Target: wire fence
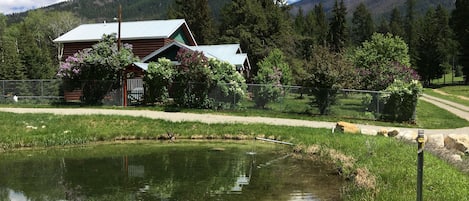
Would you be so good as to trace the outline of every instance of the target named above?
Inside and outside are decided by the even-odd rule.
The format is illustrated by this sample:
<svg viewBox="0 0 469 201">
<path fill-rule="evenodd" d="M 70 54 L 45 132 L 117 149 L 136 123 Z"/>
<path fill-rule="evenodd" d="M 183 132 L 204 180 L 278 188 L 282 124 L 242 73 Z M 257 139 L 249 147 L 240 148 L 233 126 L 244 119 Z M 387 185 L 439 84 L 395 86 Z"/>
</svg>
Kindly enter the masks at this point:
<svg viewBox="0 0 469 201">
<path fill-rule="evenodd" d="M 61 90 L 62 80 L 0 80 L 0 91 L 2 95 L 0 98 L 0 103 L 11 103 L 19 101 L 23 102 L 34 103 L 39 103 L 43 102 L 46 103 L 51 101 L 58 100 L 62 99 Z"/>
<path fill-rule="evenodd" d="M 156 104 L 161 105 L 178 104 L 178 93 L 187 93 L 183 96 L 194 104 L 205 100 L 207 104 L 206 108 L 221 110 L 225 109 L 242 111 L 247 109 L 258 110 L 262 112 L 275 112 L 293 114 L 318 115 L 325 111 L 328 115 L 341 117 L 367 119 L 374 120 L 379 119 L 385 109 L 385 105 L 382 99 L 384 92 L 374 91 L 343 89 L 336 90 L 326 89 L 310 88 L 298 86 L 277 86 L 253 84 L 247 84 L 247 88 L 243 90 L 237 85 L 220 85 L 203 90 L 204 83 L 194 83 L 182 86 L 174 83 L 168 87 L 168 93 L 167 100 L 159 102 L 145 100 L 145 94 L 152 90 L 145 87 L 141 80 L 128 80 L 127 85 L 127 105 L 143 105 Z M 123 102 L 122 88 L 117 81 L 83 81 L 75 86 L 79 86 L 74 90 L 64 87 L 64 81 L 60 80 L 0 80 L 0 91 L 4 97 L 0 99 L 1 104 L 23 103 L 73 103 L 82 104 L 87 97 L 98 97 L 100 104 L 121 106 Z M 320 104 L 327 102 L 327 110 L 322 112 Z M 97 91 L 100 95 L 89 94 L 89 90 Z M 321 94 L 327 98 L 321 98 Z"/>
</svg>

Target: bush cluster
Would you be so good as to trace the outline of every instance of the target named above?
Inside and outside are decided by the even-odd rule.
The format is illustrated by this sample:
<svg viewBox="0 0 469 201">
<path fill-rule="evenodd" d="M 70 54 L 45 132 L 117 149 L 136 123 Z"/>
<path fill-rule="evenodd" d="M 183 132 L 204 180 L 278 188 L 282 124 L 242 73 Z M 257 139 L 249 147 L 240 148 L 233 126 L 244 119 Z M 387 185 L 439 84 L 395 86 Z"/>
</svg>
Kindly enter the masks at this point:
<svg viewBox="0 0 469 201">
<path fill-rule="evenodd" d="M 182 49 L 177 53 L 177 58 L 180 64 L 176 66 L 169 60 L 164 58 L 160 59 L 155 63 L 150 63 L 145 78 L 146 91 L 145 92 L 145 99 L 146 103 L 167 102 L 171 96 L 178 106 L 192 108 L 211 108 L 216 109 L 220 108 L 233 107 L 245 96 L 246 88 L 245 80 L 241 74 L 237 72 L 235 66 L 228 63 L 206 58 L 201 52 Z"/>
<path fill-rule="evenodd" d="M 382 98 L 384 102 L 384 110 L 381 118 L 386 121 L 409 122 L 413 122 L 415 119 L 415 112 L 418 101 L 418 97 L 422 94 L 423 88 L 421 84 L 416 80 L 409 82 L 404 82 L 399 80 L 395 80 L 387 89 L 386 87 L 385 93 Z"/>
</svg>

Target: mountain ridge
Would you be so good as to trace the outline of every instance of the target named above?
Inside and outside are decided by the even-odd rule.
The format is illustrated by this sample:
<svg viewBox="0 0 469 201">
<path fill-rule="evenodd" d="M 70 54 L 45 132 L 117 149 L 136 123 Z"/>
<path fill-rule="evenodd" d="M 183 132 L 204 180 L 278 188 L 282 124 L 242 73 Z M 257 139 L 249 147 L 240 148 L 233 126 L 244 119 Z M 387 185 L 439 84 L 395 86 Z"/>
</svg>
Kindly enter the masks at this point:
<svg viewBox="0 0 469 201">
<path fill-rule="evenodd" d="M 372 14 L 375 19 L 389 16 L 394 8 L 398 8 L 401 12 L 401 13 L 405 13 L 406 3 L 407 0 L 344 0 L 344 3 L 347 8 L 347 12 L 349 17 L 351 17 L 355 9 L 359 4 L 363 2 Z M 322 3 L 324 9 L 326 13 L 331 13 L 334 5 L 335 1 L 329 0 L 301 0 L 292 4 L 291 14 L 296 15 L 301 6 L 303 13 L 307 13 L 313 9 L 316 4 Z M 454 5 L 456 0 L 415 0 L 415 9 L 417 13 L 422 14 L 426 12 L 430 7 L 435 8 L 440 4 L 447 9 L 450 10 L 454 9 Z"/>
<path fill-rule="evenodd" d="M 57 3 L 49 6 L 36 9 L 36 10 L 55 11 L 69 11 L 74 13 L 81 18 L 88 22 L 95 23 L 106 21 L 112 21 L 117 14 L 118 5 L 121 4 L 123 9 L 123 17 L 124 21 L 150 20 L 167 18 L 167 11 L 174 2 L 174 0 L 160 0 L 156 4 L 154 0 L 69 0 L 69 1 Z M 363 1 L 375 19 L 387 18 L 395 7 L 399 9 L 401 13 L 405 13 L 406 0 L 344 0 L 348 13 L 348 17 L 351 17 L 356 7 Z M 290 13 L 295 16 L 301 6 L 303 13 L 307 13 L 313 9 L 315 5 L 322 3 L 326 14 L 331 13 L 335 1 L 331 0 L 300 0 L 293 3 L 289 4 L 291 8 Z M 449 10 L 454 9 L 454 4 L 456 0 L 416 0 L 415 8 L 418 14 L 423 14 L 431 7 L 435 7 L 439 4 Z M 219 19 L 221 8 L 232 0 L 209 0 L 209 4 L 215 19 Z M 7 15 L 9 24 L 19 22 L 25 17 L 29 11 Z"/>
</svg>

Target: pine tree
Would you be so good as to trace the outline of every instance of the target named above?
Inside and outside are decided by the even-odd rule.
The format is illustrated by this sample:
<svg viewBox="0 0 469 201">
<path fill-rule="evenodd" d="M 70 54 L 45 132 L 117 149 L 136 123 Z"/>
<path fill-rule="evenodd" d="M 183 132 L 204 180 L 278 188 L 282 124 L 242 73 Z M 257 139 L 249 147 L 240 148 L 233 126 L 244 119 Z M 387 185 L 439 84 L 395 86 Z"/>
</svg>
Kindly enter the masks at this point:
<svg viewBox="0 0 469 201">
<path fill-rule="evenodd" d="M 333 15 L 331 19 L 330 19 L 329 42 L 330 47 L 332 51 L 339 52 L 343 50 L 346 46 L 348 41 L 348 35 L 346 21 L 346 15 L 347 13 L 345 5 L 343 0 L 341 0 L 340 5 L 337 0 L 336 0 L 333 9 Z"/>
<path fill-rule="evenodd" d="M 314 6 L 314 12 L 316 23 L 315 22 L 316 28 L 314 34 L 316 36 L 317 44 L 325 46 L 327 44 L 327 40 L 329 31 L 329 27 L 325 12 L 324 11 L 322 4 L 323 3 L 320 3 Z"/>
<path fill-rule="evenodd" d="M 398 9 L 396 8 L 395 7 L 392 11 L 389 23 L 389 27 L 390 33 L 396 36 L 404 37 L 405 35 L 403 27 L 403 22 L 402 17 Z"/>
<path fill-rule="evenodd" d="M 306 26 L 305 22 L 305 18 L 302 7 L 300 7 L 297 14 L 294 19 L 293 25 L 296 32 L 297 33 L 301 35 L 304 35 L 305 33 L 305 26 Z"/>
<path fill-rule="evenodd" d="M 460 45 L 460 50 L 459 61 L 463 68 L 463 73 L 465 76 L 465 84 L 469 84 L 469 32 L 466 30 L 469 26 L 469 0 L 456 0 L 455 9 L 452 13 L 451 24 L 455 33 L 455 37 L 458 41 Z"/>
<path fill-rule="evenodd" d="M 405 27 L 405 35 L 406 37 L 404 38 L 409 47 L 409 52 L 411 59 L 411 66 L 415 66 L 417 58 L 416 46 L 417 40 L 416 41 L 417 35 L 417 31 L 416 26 L 417 26 L 416 22 L 415 11 L 415 0 L 407 0 L 406 3 L 407 7 L 407 11 L 404 25 Z"/>
<path fill-rule="evenodd" d="M 214 26 L 213 17 L 207 0 L 175 0 L 175 5 L 171 6 L 168 12 L 168 18 L 174 19 L 175 18 L 180 18 L 185 19 L 195 38 L 198 43 L 203 44 L 212 44 L 215 39 L 215 34 L 216 32 Z"/>
<path fill-rule="evenodd" d="M 419 42 L 416 47 L 418 55 L 417 68 L 424 81 L 428 84 L 430 83 L 431 79 L 440 78 L 447 72 L 446 66 L 449 66 L 449 62 L 456 51 L 456 43 L 452 38 L 452 31 L 449 26 L 449 15 L 445 9 L 440 5 L 435 9 L 429 9 L 421 25 L 420 31 L 418 39 Z"/>
<path fill-rule="evenodd" d="M 2 18 L 0 13 L 0 44 L 0 80 L 19 80 L 24 79 L 24 68 L 21 62 L 19 53 L 18 48 L 17 40 L 15 36 L 19 35 L 14 27 L 7 27 Z"/>
<path fill-rule="evenodd" d="M 296 50 L 294 44 L 294 38 L 290 36 L 293 31 L 292 24 L 289 18 L 288 9 L 283 4 L 269 0 L 234 0 L 223 8 L 221 17 L 220 30 L 221 36 L 218 42 L 223 43 L 240 43 L 242 50 L 248 53 L 254 76 L 257 72 L 257 63 L 267 56 L 271 49 L 278 48 L 288 57 L 295 54 Z"/>
<path fill-rule="evenodd" d="M 382 18 L 379 25 L 378 26 L 376 32 L 379 33 L 385 34 L 390 33 L 391 33 L 391 32 L 388 22 L 383 18 Z"/>
<path fill-rule="evenodd" d="M 19 50 L 21 58 L 21 61 L 26 71 L 26 77 L 29 79 L 48 79 L 53 78 L 55 73 L 55 69 L 52 65 L 51 57 L 47 48 L 43 49 L 39 46 L 38 42 L 32 33 L 35 33 L 27 27 L 25 23 L 20 24 L 20 30 L 21 34 L 18 39 Z"/>
<path fill-rule="evenodd" d="M 454 33 L 450 26 L 450 17 L 448 12 L 440 3 L 435 10 L 436 23 L 435 25 L 439 31 L 437 32 L 438 36 L 438 50 L 442 55 L 442 63 L 439 65 L 446 66 L 450 66 L 450 63 L 452 63 L 453 58 L 457 53 L 457 41 L 453 39 Z M 445 73 L 450 69 L 444 69 Z"/>
<path fill-rule="evenodd" d="M 421 33 L 418 38 L 419 42 L 416 46 L 416 50 L 418 54 L 417 65 L 417 70 L 423 81 L 428 85 L 431 79 L 439 78 L 443 74 L 443 70 L 441 67 L 442 60 L 443 60 L 441 52 L 438 51 L 438 45 L 437 41 L 439 40 L 438 30 L 440 28 L 436 26 L 436 18 L 434 9 L 429 9 L 426 14 L 424 19 L 422 23 Z"/>
<path fill-rule="evenodd" d="M 370 39 L 372 34 L 375 32 L 374 23 L 370 13 L 365 5 L 362 1 L 356 9 L 353 14 L 352 23 L 352 38 L 355 45 L 359 45 L 366 40 Z"/>
</svg>

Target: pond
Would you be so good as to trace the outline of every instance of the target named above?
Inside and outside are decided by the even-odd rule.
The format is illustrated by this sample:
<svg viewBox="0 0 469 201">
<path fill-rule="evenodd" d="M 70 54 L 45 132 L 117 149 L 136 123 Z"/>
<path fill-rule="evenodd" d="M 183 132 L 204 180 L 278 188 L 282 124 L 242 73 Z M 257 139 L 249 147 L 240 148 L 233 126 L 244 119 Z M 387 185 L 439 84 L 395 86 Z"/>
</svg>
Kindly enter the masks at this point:
<svg viewBox="0 0 469 201">
<path fill-rule="evenodd" d="M 258 143 L 184 143 L 177 143 L 141 143 L 109 145 L 61 149 L 50 149 L 38 151 L 20 151 L 0 154 L 0 200 L 24 201 L 69 200 L 171 200 L 286 200 L 340 200 L 339 192 L 343 181 L 326 167 L 311 161 L 296 159 L 287 146 Z"/>
</svg>

